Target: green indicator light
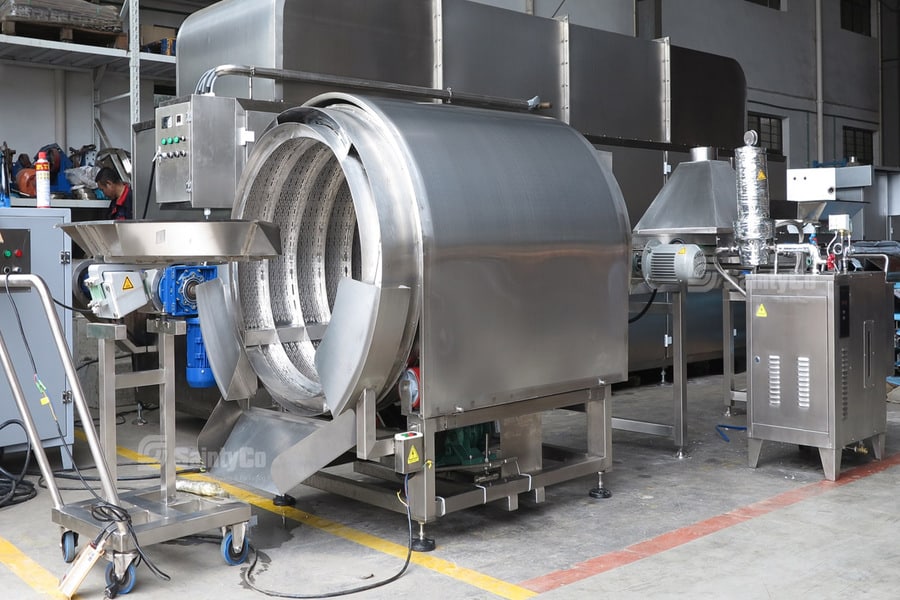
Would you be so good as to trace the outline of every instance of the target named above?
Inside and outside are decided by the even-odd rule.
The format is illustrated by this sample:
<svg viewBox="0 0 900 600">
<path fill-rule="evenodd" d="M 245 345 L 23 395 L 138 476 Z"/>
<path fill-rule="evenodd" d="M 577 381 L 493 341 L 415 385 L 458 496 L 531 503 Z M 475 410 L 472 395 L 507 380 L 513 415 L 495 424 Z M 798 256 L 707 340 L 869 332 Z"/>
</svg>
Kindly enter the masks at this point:
<svg viewBox="0 0 900 600">
<path fill-rule="evenodd" d="M 161 141 L 161 145 L 167 145 L 167 143 L 168 143 L 166 138 L 163 138 Z"/>
<path fill-rule="evenodd" d="M 12 252 L 9 250 L 5 250 L 4 255 L 6 258 L 10 258 L 12 256 Z"/>
</svg>

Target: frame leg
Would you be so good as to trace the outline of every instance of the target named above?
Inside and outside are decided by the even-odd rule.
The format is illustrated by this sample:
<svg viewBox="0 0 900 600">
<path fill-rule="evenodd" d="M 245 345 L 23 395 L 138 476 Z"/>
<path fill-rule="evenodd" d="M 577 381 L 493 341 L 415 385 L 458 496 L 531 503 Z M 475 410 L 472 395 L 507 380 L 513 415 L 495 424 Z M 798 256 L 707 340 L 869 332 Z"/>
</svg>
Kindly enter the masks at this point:
<svg viewBox="0 0 900 600">
<path fill-rule="evenodd" d="M 763 440 L 760 439 L 748 438 L 748 463 L 750 468 L 757 468 Z"/>
<path fill-rule="evenodd" d="M 833 449 L 825 448 L 818 448 L 826 480 L 835 481 L 840 471 L 842 452 L 842 448 L 838 447 Z"/>
<path fill-rule="evenodd" d="M 881 433 L 870 438 L 870 442 L 873 450 L 874 456 L 876 460 L 881 460 L 884 458 L 885 438 L 885 433 Z"/>
</svg>

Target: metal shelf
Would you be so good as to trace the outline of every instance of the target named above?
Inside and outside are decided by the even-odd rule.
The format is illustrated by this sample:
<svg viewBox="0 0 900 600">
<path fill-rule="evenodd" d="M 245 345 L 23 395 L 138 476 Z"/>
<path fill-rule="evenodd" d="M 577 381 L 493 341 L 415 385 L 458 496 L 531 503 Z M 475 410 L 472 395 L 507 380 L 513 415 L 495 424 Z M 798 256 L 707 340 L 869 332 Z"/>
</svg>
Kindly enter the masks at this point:
<svg viewBox="0 0 900 600">
<path fill-rule="evenodd" d="M 110 72 L 129 74 L 129 52 L 121 49 L 0 34 L 0 60 L 21 63 L 25 66 L 33 66 L 57 68 L 73 70 L 91 70 L 105 65 Z M 176 57 L 140 52 L 140 61 L 141 77 L 169 81 L 175 81 Z"/>
</svg>

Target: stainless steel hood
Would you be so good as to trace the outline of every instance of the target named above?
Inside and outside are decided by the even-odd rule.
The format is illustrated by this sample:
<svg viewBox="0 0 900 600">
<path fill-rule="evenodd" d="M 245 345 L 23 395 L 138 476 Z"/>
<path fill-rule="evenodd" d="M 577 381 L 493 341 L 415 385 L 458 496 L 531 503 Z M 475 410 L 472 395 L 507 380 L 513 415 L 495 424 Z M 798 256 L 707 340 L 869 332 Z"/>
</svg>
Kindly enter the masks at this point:
<svg viewBox="0 0 900 600">
<path fill-rule="evenodd" d="M 666 184 L 661 190 L 634 229 L 634 236 L 661 237 L 672 238 L 690 236 L 718 236 L 731 234 L 737 215 L 735 172 L 726 161 L 701 160 L 679 164 Z"/>
</svg>

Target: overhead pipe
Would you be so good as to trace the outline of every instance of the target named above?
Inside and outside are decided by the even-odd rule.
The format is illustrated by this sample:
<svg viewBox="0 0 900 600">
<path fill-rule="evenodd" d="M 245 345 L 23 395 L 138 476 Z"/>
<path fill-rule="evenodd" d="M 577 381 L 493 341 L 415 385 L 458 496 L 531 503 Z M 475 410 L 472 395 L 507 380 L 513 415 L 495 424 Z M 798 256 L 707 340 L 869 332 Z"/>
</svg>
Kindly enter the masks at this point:
<svg viewBox="0 0 900 600">
<path fill-rule="evenodd" d="M 823 44 L 822 37 L 823 33 L 822 20 L 822 4 L 821 0 L 815 0 L 816 54 L 816 111 L 817 133 L 817 160 L 819 164 L 824 163 L 824 104 L 823 81 Z"/>
<path fill-rule="evenodd" d="M 287 82 L 295 82 L 310 83 L 348 89 L 392 94 L 411 98 L 436 99 L 449 103 L 473 105 L 508 110 L 521 110 L 528 111 L 551 108 L 550 102 L 541 102 L 539 95 L 529 99 L 515 99 L 455 91 L 450 88 L 445 90 L 411 85 L 301 71 L 296 71 L 244 65 L 233 65 L 229 64 L 216 67 L 207 71 L 201 76 L 195 89 L 196 94 L 214 94 L 214 86 L 219 77 L 227 75 L 243 75 L 251 78 L 261 78 Z"/>
</svg>

